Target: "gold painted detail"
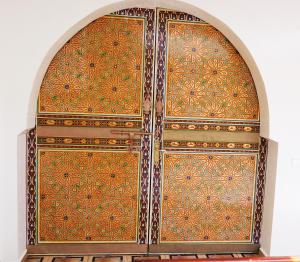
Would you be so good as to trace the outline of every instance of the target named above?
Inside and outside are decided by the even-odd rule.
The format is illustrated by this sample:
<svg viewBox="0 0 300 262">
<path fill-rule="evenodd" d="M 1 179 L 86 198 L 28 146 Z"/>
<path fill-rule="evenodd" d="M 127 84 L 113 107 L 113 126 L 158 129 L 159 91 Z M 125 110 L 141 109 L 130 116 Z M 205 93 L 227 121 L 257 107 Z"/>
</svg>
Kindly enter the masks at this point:
<svg viewBox="0 0 300 262">
<path fill-rule="evenodd" d="M 237 127 L 236 129 L 236 126 L 230 126 L 229 125 L 228 130 L 232 132 L 236 131 Z"/>
<path fill-rule="evenodd" d="M 113 121 L 112 122 L 108 122 L 108 126 L 111 127 L 116 127 L 117 125 L 117 123 Z"/>
<path fill-rule="evenodd" d="M 84 120 L 80 119 L 63 119 L 55 118 L 51 119 L 43 118 L 38 118 L 37 121 L 37 125 L 40 126 L 59 126 L 64 127 L 62 126 L 71 127 L 92 127 L 113 128 L 142 128 L 142 121 L 130 121 L 118 120 L 114 121 L 106 120 L 102 120 L 88 119 Z"/>
<path fill-rule="evenodd" d="M 193 141 L 179 141 L 165 140 L 164 143 L 164 148 L 170 149 L 175 148 L 182 148 L 180 149 L 189 148 L 199 148 L 220 149 L 244 149 L 253 150 L 257 151 L 259 147 L 259 143 L 242 143 L 222 142 L 213 142 Z"/>
<path fill-rule="evenodd" d="M 68 126 L 72 126 L 73 124 L 73 120 L 66 120 L 62 123 L 64 123 L 64 125 Z"/>
<path fill-rule="evenodd" d="M 45 121 L 46 125 L 53 126 L 51 125 L 55 125 L 55 120 L 49 119 Z"/>
<path fill-rule="evenodd" d="M 73 139 L 71 138 L 67 138 L 63 139 L 63 141 L 65 144 L 69 144 L 73 143 Z M 79 144 L 80 142 L 82 140 L 79 140 Z"/>
<path fill-rule="evenodd" d="M 109 139 L 108 142 L 108 144 L 113 145 L 117 144 L 117 140 L 113 139 Z M 126 141 L 125 140 L 125 142 L 126 142 Z"/>
<path fill-rule="evenodd" d="M 173 124 L 172 123 L 171 128 L 176 130 L 180 128 L 180 125 L 178 124 Z"/>
<path fill-rule="evenodd" d="M 247 132 L 251 132 L 253 128 L 249 126 L 245 126 L 247 127 L 244 127 L 244 131 Z"/>
<path fill-rule="evenodd" d="M 195 147 L 196 145 L 196 143 L 194 142 L 188 142 L 185 144 L 189 147 Z"/>
<path fill-rule="evenodd" d="M 164 129 L 169 130 L 187 130 L 204 131 L 208 131 L 239 132 L 244 132 L 259 133 L 260 129 L 259 125 L 248 126 L 244 125 L 236 125 L 226 124 L 224 123 L 220 124 L 212 123 L 214 124 L 192 123 L 194 124 L 188 123 L 178 123 L 166 122 L 168 123 L 164 123 Z"/>
<path fill-rule="evenodd" d="M 130 128 L 134 127 L 134 122 L 125 122 L 125 127 Z"/>
<path fill-rule="evenodd" d="M 171 144 L 170 145 L 173 147 L 177 147 L 181 144 L 179 142 L 173 141 L 169 143 Z"/>
<path fill-rule="evenodd" d="M 235 148 L 236 146 L 236 144 L 234 143 L 228 143 L 227 146 L 229 148 Z M 243 146 L 243 148 L 244 148 L 244 147 Z"/>
<path fill-rule="evenodd" d="M 45 142 L 49 144 L 51 144 L 55 143 L 55 138 L 45 138 Z"/>
<path fill-rule="evenodd" d="M 186 127 L 190 130 L 192 130 L 196 129 L 196 125 L 193 125 L 191 124 Z"/>
<path fill-rule="evenodd" d="M 128 139 L 118 139 L 98 138 L 85 138 L 55 137 L 37 137 L 37 144 L 40 145 L 92 145 L 105 145 L 120 146 L 124 146 L 128 147 L 130 143 L 136 146 L 140 146 L 141 144 L 140 139 L 134 139 L 129 141 Z"/>
</svg>

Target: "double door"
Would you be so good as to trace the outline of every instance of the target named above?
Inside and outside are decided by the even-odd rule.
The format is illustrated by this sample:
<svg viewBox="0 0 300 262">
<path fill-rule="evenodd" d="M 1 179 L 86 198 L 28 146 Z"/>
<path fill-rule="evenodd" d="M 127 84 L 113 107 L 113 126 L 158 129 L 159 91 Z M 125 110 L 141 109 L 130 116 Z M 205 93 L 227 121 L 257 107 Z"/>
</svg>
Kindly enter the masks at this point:
<svg viewBox="0 0 300 262">
<path fill-rule="evenodd" d="M 99 252 L 134 253 L 196 252 L 205 251 L 252 251 L 257 248 L 253 237 L 255 233 L 255 197 L 259 140 L 259 112 L 256 91 L 250 72 L 242 58 L 228 40 L 216 29 L 202 20 L 187 14 L 174 11 L 143 9 L 122 10 L 95 20 L 80 31 L 66 43 L 53 59 L 42 82 L 38 104 L 37 129 L 37 187 L 36 244 L 87 244 L 97 246 Z"/>
</svg>

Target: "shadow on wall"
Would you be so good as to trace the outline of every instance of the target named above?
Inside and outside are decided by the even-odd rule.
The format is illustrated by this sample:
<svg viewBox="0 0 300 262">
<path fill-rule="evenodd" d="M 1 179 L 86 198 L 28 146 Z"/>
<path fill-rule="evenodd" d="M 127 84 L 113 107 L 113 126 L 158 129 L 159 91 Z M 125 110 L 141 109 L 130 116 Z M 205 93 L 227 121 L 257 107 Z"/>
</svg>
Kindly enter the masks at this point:
<svg viewBox="0 0 300 262">
<path fill-rule="evenodd" d="M 268 139 L 268 150 L 267 165 L 265 187 L 264 197 L 263 214 L 263 219 L 261 237 L 261 247 L 262 253 L 266 255 L 270 255 L 271 247 L 272 223 L 273 225 L 273 213 L 275 193 L 276 177 L 277 169 L 278 147 L 278 143 L 273 140 Z"/>
</svg>

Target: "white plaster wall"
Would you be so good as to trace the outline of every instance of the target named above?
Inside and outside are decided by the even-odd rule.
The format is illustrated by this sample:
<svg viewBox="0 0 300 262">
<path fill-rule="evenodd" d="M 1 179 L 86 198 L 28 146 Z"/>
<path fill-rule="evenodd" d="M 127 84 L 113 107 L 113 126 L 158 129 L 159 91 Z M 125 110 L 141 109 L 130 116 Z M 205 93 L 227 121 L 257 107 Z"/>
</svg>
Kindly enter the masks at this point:
<svg viewBox="0 0 300 262">
<path fill-rule="evenodd" d="M 276 173 L 275 197 L 274 208 L 267 208 L 263 231 L 263 249 L 271 255 L 300 255 L 300 189 L 300 160 L 298 132 L 300 128 L 299 107 L 300 87 L 299 83 L 300 67 L 300 0 L 254 0 L 250 1 L 236 0 L 188 0 L 176 1 L 172 0 L 148 1 L 131 0 L 120 2 L 116 0 L 0 0 L 0 73 L 1 138 L 0 157 L 1 161 L 0 172 L 1 203 L 0 210 L 1 225 L 0 232 L 0 261 L 5 262 L 18 261 L 25 251 L 24 232 L 17 229 L 23 225 L 20 217 L 24 209 L 24 202 L 18 200 L 18 193 L 24 194 L 18 187 L 18 182 L 23 180 L 21 169 L 17 167 L 18 137 L 20 133 L 34 124 L 34 105 L 40 81 L 50 59 L 67 38 L 93 19 L 111 11 L 131 6 L 161 6 L 186 11 L 207 20 L 221 30 L 235 45 L 247 61 L 254 76 L 258 89 L 262 111 L 262 134 L 278 142 L 277 170 L 274 165 L 268 175 L 275 181 L 273 177 Z M 272 190 L 268 190 L 267 203 L 272 204 Z M 265 97 L 266 93 L 269 104 L 269 112 Z"/>
</svg>

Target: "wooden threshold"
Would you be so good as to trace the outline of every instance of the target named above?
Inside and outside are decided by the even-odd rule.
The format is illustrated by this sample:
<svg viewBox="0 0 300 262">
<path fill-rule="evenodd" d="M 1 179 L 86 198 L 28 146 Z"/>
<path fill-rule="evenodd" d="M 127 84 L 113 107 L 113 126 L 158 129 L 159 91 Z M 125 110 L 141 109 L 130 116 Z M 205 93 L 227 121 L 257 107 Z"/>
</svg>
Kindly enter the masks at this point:
<svg viewBox="0 0 300 262">
<path fill-rule="evenodd" d="M 176 262 L 205 262 L 209 261 L 216 262 L 254 262 L 252 261 L 263 262 L 300 262 L 300 257 L 287 257 L 289 256 L 283 257 L 266 257 L 255 256 L 251 257 L 233 258 L 214 258 L 194 259 L 176 259 Z M 161 260 L 152 260 L 144 259 L 146 260 L 142 260 L 139 262 L 161 262 Z M 172 262 L 175 260 L 165 259 L 164 262 Z"/>
<path fill-rule="evenodd" d="M 27 254 L 68 254 L 72 255 L 77 254 L 146 254 L 148 250 L 148 245 L 144 244 L 87 244 L 83 243 L 79 244 L 64 244 L 58 243 L 60 244 L 47 244 L 27 245 Z"/>
<path fill-rule="evenodd" d="M 212 253 L 257 253 L 259 250 L 259 244 L 231 244 L 228 243 L 224 244 L 168 244 L 150 245 L 149 248 L 149 254 L 170 253 L 203 253 L 207 254 Z"/>
</svg>

